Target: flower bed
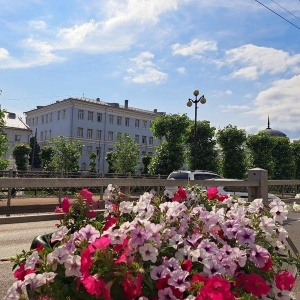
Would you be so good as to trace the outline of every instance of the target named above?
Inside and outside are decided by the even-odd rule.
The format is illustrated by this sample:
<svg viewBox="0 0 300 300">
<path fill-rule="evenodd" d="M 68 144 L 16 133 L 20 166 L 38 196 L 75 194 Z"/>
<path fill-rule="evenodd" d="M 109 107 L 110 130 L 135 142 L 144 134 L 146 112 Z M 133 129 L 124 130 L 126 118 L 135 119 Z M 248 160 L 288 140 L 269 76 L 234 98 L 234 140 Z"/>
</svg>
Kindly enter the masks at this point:
<svg viewBox="0 0 300 300">
<path fill-rule="evenodd" d="M 20 254 L 15 260 L 15 276 L 17 280 L 8 291 L 5 299 L 24 299 L 24 285 L 32 299 L 70 300 L 119 299 L 159 300 L 176 299 L 200 300 L 267 299 L 295 299 L 291 291 L 295 282 L 294 275 L 288 270 L 293 266 L 300 267 L 300 260 L 289 252 L 286 240 L 289 234 L 282 226 L 288 212 L 284 202 L 275 199 L 265 208 L 262 199 L 257 199 L 250 203 L 237 199 L 219 194 L 215 187 L 206 192 L 195 186 L 184 189 L 180 188 L 174 196 L 166 192 L 161 198 L 153 193 L 144 193 L 137 202 L 121 201 L 119 188 L 109 185 L 105 192 L 105 214 L 97 214 L 94 210 L 95 204 L 89 191 L 83 189 L 72 204 L 67 197 L 63 200 L 61 210 L 66 214 L 58 228 L 49 238 L 48 244 Z"/>
</svg>

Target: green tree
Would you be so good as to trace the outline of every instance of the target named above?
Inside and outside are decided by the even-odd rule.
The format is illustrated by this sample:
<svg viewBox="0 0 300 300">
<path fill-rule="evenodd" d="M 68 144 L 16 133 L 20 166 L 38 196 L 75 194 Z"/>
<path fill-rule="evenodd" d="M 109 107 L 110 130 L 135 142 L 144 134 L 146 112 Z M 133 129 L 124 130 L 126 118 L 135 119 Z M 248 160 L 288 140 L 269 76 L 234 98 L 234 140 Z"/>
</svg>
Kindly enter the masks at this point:
<svg viewBox="0 0 300 300">
<path fill-rule="evenodd" d="M 114 153 L 113 151 L 110 151 L 106 152 L 106 154 L 105 159 L 107 163 L 107 172 L 110 173 L 115 173 L 115 170 L 113 166 L 114 157 Z"/>
<path fill-rule="evenodd" d="M 31 137 L 30 140 L 30 146 L 31 150 L 29 154 L 29 163 L 31 164 L 31 168 L 37 169 L 41 167 L 40 148 L 40 146 L 38 145 L 36 137 Z"/>
<path fill-rule="evenodd" d="M 156 147 L 156 151 L 154 157 L 153 155 L 149 167 L 149 174 L 158 174 L 167 175 L 171 173 L 172 171 L 177 170 L 181 168 L 184 160 L 184 151 L 182 145 L 178 144 L 173 144 L 166 142 L 168 141 L 163 141 L 160 145 Z"/>
<path fill-rule="evenodd" d="M 141 173 L 144 174 L 148 174 L 149 172 L 149 165 L 151 161 L 152 157 L 151 155 L 145 155 L 143 156 L 142 157 L 142 166 Z"/>
<path fill-rule="evenodd" d="M 94 151 L 92 154 L 91 152 L 89 156 L 90 160 L 89 166 L 90 168 L 90 172 L 95 173 L 96 173 L 96 161 L 97 155 Z"/>
<path fill-rule="evenodd" d="M 19 144 L 15 146 L 13 150 L 13 156 L 15 160 L 16 166 L 17 164 L 17 169 L 21 171 L 26 171 L 28 167 L 28 156 L 31 150 L 30 146 L 26 144 Z"/>
<path fill-rule="evenodd" d="M 3 131 L 3 127 L 5 126 L 5 111 L 0 109 L 0 170 L 6 169 L 7 168 L 9 164 L 8 160 L 3 158 L 3 157 L 8 149 L 7 137 L 6 136 Z"/>
<path fill-rule="evenodd" d="M 191 122 L 190 124 L 187 141 L 187 163 L 190 169 L 193 169 L 196 160 L 196 169 L 211 170 L 209 171 L 219 172 L 218 154 L 216 149 L 216 145 L 215 134 L 216 128 L 210 126 L 210 121 L 197 121 L 197 134 L 196 147 L 195 149 L 194 130 L 194 122 Z"/>
<path fill-rule="evenodd" d="M 271 137 L 274 139 L 275 143 L 272 153 L 272 155 L 274 162 L 274 167 L 273 178 L 271 179 L 291 179 L 295 178 L 295 170 L 296 168 L 294 155 L 292 145 L 290 142 L 289 138 L 285 137 Z"/>
<path fill-rule="evenodd" d="M 155 153 L 152 158 L 149 167 L 149 172 L 152 174 L 170 174 L 173 170 L 181 168 L 184 162 L 184 145 L 187 138 L 187 134 L 190 121 L 186 115 L 186 114 L 181 115 L 175 114 L 173 115 L 159 116 L 152 122 L 151 127 L 152 132 L 155 137 L 160 139 L 164 138 L 165 140 L 162 144 L 157 147 Z"/>
<path fill-rule="evenodd" d="M 274 162 L 272 152 L 273 154 L 273 149 L 275 145 L 275 139 L 271 136 L 263 132 L 259 132 L 258 134 L 254 135 L 249 135 L 247 138 L 246 145 L 250 152 L 250 167 L 256 167 L 268 170 L 268 174 L 269 178 L 273 178 L 274 170 Z"/>
<path fill-rule="evenodd" d="M 52 146 L 47 145 L 43 147 L 42 147 L 40 152 L 41 166 L 43 170 L 48 171 L 53 171 L 54 169 L 51 165 L 52 157 L 54 156 L 55 150 Z"/>
<path fill-rule="evenodd" d="M 54 149 L 54 154 L 50 163 L 50 168 L 57 171 L 70 172 L 77 172 L 79 169 L 79 164 L 78 160 L 80 157 L 82 149 L 82 143 L 79 141 L 68 140 L 63 136 L 58 136 L 57 138 L 53 138 L 48 141 L 48 145 Z"/>
<path fill-rule="evenodd" d="M 246 156 L 244 148 L 244 144 L 246 140 L 246 134 L 245 130 L 237 129 L 237 127 L 232 125 L 228 125 L 223 129 L 218 130 L 217 135 L 217 142 L 221 147 L 222 156 L 221 161 L 221 172 L 224 177 L 241 179 L 245 178 L 246 174 Z"/>
<path fill-rule="evenodd" d="M 137 168 L 137 164 L 139 155 L 139 147 L 136 141 L 128 134 L 118 134 L 117 139 L 114 145 L 115 151 L 114 149 L 113 156 L 113 167 L 115 171 L 115 172 L 124 174 L 127 173 L 135 173 Z"/>
<path fill-rule="evenodd" d="M 300 179 L 300 140 L 299 140 L 292 142 L 292 148 L 294 156 L 295 166 L 295 179 Z"/>
</svg>

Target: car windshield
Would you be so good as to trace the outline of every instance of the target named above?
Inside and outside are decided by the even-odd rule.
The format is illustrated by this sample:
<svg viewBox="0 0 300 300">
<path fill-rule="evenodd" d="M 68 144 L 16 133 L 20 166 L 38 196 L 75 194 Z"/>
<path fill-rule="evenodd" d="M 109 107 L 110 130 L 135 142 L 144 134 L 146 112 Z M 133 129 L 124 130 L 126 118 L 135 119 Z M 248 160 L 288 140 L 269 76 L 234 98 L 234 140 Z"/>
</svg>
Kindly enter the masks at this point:
<svg viewBox="0 0 300 300">
<path fill-rule="evenodd" d="M 197 180 L 203 180 L 215 178 L 222 178 L 218 175 L 214 174 L 194 174 L 194 179 Z"/>
<path fill-rule="evenodd" d="M 179 179 L 177 180 L 182 179 L 188 179 L 188 173 L 171 173 L 168 178 L 169 179 Z"/>
</svg>

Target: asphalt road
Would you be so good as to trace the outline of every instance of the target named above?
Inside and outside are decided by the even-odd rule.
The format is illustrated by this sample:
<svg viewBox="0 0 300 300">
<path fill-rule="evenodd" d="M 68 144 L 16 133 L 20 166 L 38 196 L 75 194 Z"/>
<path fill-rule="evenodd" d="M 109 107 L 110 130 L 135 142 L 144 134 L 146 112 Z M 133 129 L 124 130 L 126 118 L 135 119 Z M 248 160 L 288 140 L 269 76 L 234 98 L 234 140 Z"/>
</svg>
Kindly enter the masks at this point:
<svg viewBox="0 0 300 300">
<path fill-rule="evenodd" d="M 23 249 L 29 249 L 31 242 L 36 235 L 47 233 L 54 231 L 55 227 L 55 221 L 44 221 L 42 222 L 36 222 L 17 224 L 10 224 L 0 225 L 0 299 L 3 299 L 6 293 L 7 289 L 11 286 L 14 281 L 12 269 L 12 263 L 7 259 L 16 255 L 17 254 L 21 253 Z"/>
<path fill-rule="evenodd" d="M 29 223 L 0 225 L 0 299 L 3 299 L 8 289 L 14 281 L 12 270 L 12 264 L 7 258 L 14 256 L 19 253 L 21 253 L 23 249 L 29 249 L 32 240 L 36 235 L 52 232 L 55 228 L 55 221 L 44 221 L 42 222 L 33 222 Z M 300 213 L 289 213 L 289 218 L 285 225 L 287 231 L 296 248 L 300 250 Z M 296 295 L 296 299 L 300 299 L 300 276 L 298 276 L 294 290 Z"/>
</svg>

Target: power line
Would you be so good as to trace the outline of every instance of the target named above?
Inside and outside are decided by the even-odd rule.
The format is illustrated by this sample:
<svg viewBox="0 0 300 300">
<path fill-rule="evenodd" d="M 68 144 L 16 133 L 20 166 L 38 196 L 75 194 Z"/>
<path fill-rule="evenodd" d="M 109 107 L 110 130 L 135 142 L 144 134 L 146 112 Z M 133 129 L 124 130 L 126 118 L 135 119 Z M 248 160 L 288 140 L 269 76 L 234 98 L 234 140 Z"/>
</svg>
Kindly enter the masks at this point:
<svg viewBox="0 0 300 300">
<path fill-rule="evenodd" d="M 272 2 L 276 4 L 276 5 L 280 7 L 291 15 L 300 20 L 300 18 L 288 10 L 278 3 L 276 1 L 272 0 L 271 0 Z"/>
<path fill-rule="evenodd" d="M 283 19 L 287 22 L 289 23 L 298 29 L 300 29 L 300 27 L 299 27 L 295 24 L 285 18 L 279 14 L 277 13 L 273 10 L 268 7 L 259 1 L 258 0 L 254 0 L 272 12 L 278 16 Z"/>
</svg>

